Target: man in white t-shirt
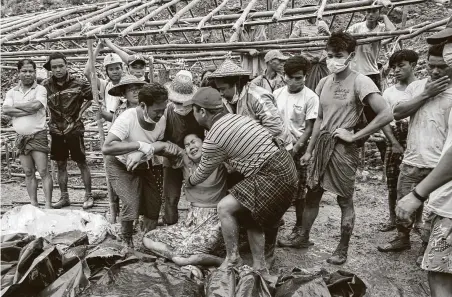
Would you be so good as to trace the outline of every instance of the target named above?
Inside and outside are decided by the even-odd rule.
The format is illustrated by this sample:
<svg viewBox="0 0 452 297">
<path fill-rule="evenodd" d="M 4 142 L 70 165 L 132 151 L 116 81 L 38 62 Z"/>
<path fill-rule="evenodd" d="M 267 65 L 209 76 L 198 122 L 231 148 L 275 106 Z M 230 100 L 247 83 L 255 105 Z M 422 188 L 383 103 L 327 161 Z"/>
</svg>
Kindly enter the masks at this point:
<svg viewBox="0 0 452 297">
<path fill-rule="evenodd" d="M 133 231 L 133 223 L 142 213 L 144 231 L 148 232 L 156 228 L 158 220 L 162 198 L 162 168 L 161 161 L 155 154 L 167 153 L 172 156 L 177 155 L 178 150 L 176 145 L 162 142 L 166 125 L 165 111 L 167 106 L 168 94 L 166 88 L 157 83 L 148 83 L 141 89 L 138 96 L 139 106 L 125 110 L 114 122 L 105 140 L 102 151 L 106 156 L 106 171 L 109 180 L 115 192 L 122 202 L 121 217 L 121 237 L 129 247 L 133 247 L 132 235 Z"/>
<path fill-rule="evenodd" d="M 423 257 L 421 267 L 428 272 L 429 284 L 432 297 L 450 296 L 452 289 L 452 184 L 452 171 L 450 167 L 452 163 L 452 113 L 449 113 L 448 134 L 439 163 L 428 176 L 417 185 L 414 189 L 398 202 L 396 210 L 397 216 L 402 220 L 409 220 L 412 214 L 428 199 L 426 206 L 429 214 L 425 221 L 426 226 L 429 226 L 430 233 L 427 247 Z"/>
<path fill-rule="evenodd" d="M 20 161 L 25 174 L 25 183 L 31 200 L 31 204 L 38 207 L 37 194 L 37 180 L 35 175 L 36 167 L 40 175 L 43 183 L 43 188 L 46 200 L 46 208 L 52 208 L 52 198 L 53 182 L 48 170 L 48 159 L 49 147 L 47 135 L 46 113 L 47 101 L 47 91 L 45 87 L 37 84 L 36 79 L 36 64 L 30 59 L 19 60 L 17 67 L 19 72 L 19 84 L 7 92 L 3 104 L 3 114 L 11 116 L 13 128 L 17 134 L 16 139 L 16 147 L 18 151 Z"/>
<path fill-rule="evenodd" d="M 408 123 L 409 119 L 402 119 L 397 121 L 393 121 L 390 125 L 392 132 L 394 138 L 390 140 L 393 146 L 388 146 L 386 152 L 385 169 L 387 181 L 388 192 L 389 220 L 379 230 L 383 232 L 387 232 L 396 228 L 395 223 L 395 208 L 397 200 L 397 182 L 400 171 L 400 167 L 403 157 L 403 153 L 406 146 L 406 142 L 408 130 Z M 384 90 L 383 97 L 392 108 L 402 99 L 408 85 L 416 80 L 414 68 L 415 70 L 419 56 L 414 50 L 403 49 L 392 54 L 389 60 L 389 65 L 398 83 Z"/>
<path fill-rule="evenodd" d="M 407 88 L 404 96 L 400 102 L 396 104 L 393 111 L 395 120 L 410 117 L 407 146 L 402 163 L 398 183 L 398 200 L 406 195 L 422 180 L 432 171 L 439 161 L 448 131 L 448 121 L 452 106 L 452 67 L 446 63 L 443 57 L 444 44 L 430 46 L 428 54 L 428 69 L 430 77 L 410 84 Z M 397 224 L 398 236 L 387 244 L 377 247 L 381 252 L 400 251 L 410 248 L 410 231 L 413 223 L 399 222 Z"/>
<path fill-rule="evenodd" d="M 293 156 L 298 175 L 298 187 L 295 202 L 297 220 L 291 234 L 286 238 L 279 240 L 280 246 L 295 247 L 299 247 L 303 243 L 303 239 L 300 234 L 302 222 L 302 215 L 304 210 L 306 187 L 306 166 L 300 165 L 300 159 L 304 154 L 306 150 L 307 144 L 312 133 L 314 123 L 318 115 L 319 101 L 318 95 L 310 89 L 304 85 L 306 74 L 310 71 L 311 64 L 309 60 L 303 56 L 299 55 L 289 58 L 286 62 L 284 68 L 286 78 L 287 86 L 277 89 L 274 93 L 277 107 L 284 123 L 290 132 L 293 145 Z"/>
<path fill-rule="evenodd" d="M 351 69 L 369 77 L 372 79 L 379 89 L 381 89 L 380 76 L 380 72 L 378 68 L 377 61 L 379 56 L 381 45 L 381 41 L 376 41 L 371 43 L 359 45 L 356 49 L 356 53 L 351 63 Z M 372 32 L 374 33 L 397 30 L 386 14 L 385 16 L 380 13 L 380 8 L 372 8 L 367 10 L 366 19 L 365 21 L 357 23 L 351 26 L 347 31 L 353 34 L 359 34 Z"/>
</svg>

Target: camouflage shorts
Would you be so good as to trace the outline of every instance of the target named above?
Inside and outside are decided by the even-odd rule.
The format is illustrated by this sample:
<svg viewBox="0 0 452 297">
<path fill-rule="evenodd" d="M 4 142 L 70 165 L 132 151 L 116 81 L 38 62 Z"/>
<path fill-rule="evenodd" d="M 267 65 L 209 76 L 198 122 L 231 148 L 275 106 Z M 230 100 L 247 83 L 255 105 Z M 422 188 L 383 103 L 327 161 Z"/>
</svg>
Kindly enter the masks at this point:
<svg viewBox="0 0 452 297">
<path fill-rule="evenodd" d="M 439 216 L 432 213 L 426 221 L 425 223 L 431 225 L 431 230 L 428 244 L 422 263 L 422 269 L 433 272 L 452 273 L 452 219 Z"/>
</svg>

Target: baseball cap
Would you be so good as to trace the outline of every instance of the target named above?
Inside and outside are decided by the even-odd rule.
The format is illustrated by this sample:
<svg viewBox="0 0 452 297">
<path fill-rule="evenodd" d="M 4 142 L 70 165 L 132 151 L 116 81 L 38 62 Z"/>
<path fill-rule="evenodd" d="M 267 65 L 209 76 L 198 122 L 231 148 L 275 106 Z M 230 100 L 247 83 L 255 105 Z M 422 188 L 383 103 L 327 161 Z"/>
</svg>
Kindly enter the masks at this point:
<svg viewBox="0 0 452 297">
<path fill-rule="evenodd" d="M 281 53 L 281 51 L 277 50 L 271 50 L 265 55 L 264 60 L 266 63 L 274 59 L 285 60 L 287 60 L 289 57 L 286 56 Z"/>
<path fill-rule="evenodd" d="M 64 54 L 59 52 L 55 52 L 55 53 L 50 54 L 46 62 L 43 66 L 46 70 L 51 71 L 51 67 L 50 64 L 51 60 L 59 59 L 63 59 L 67 65 L 67 60 L 65 55 Z"/>
<path fill-rule="evenodd" d="M 143 56 L 138 54 L 134 54 L 134 55 L 129 56 L 128 61 L 127 61 L 129 66 L 130 65 L 131 65 L 135 63 L 140 62 L 144 64 L 146 64 L 146 61 Z"/>
<path fill-rule="evenodd" d="M 427 42 L 430 44 L 436 44 L 441 43 L 451 38 L 452 38 L 452 16 L 451 16 L 448 21 L 446 25 L 446 28 L 437 33 L 432 35 L 432 36 L 427 37 Z"/>
<path fill-rule="evenodd" d="M 211 87 L 202 87 L 198 89 L 198 90 L 192 98 L 191 100 L 186 101 L 183 105 L 185 106 L 194 104 L 201 107 L 208 109 L 215 109 L 223 107 L 223 103 L 221 95 L 217 90 Z"/>
</svg>

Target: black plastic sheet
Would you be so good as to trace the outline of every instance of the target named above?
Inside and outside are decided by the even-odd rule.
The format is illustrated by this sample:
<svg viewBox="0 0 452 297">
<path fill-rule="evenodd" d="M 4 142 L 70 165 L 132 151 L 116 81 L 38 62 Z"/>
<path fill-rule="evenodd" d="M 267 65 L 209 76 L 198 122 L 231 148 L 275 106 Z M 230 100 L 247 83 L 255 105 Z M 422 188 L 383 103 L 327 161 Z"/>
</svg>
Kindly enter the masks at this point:
<svg viewBox="0 0 452 297">
<path fill-rule="evenodd" d="M 2 276 L 2 288 L 1 295 L 5 297 L 11 296 L 32 296 L 46 287 L 58 277 L 59 271 L 61 268 L 61 257 L 57 249 L 53 246 L 44 249 L 44 238 L 39 238 L 30 242 L 22 248 L 16 265 L 12 265 L 9 271 Z"/>
<path fill-rule="evenodd" d="M 174 297 L 200 297 L 204 296 L 202 282 L 192 278 L 184 272 L 178 267 L 171 263 L 143 262 L 134 256 L 114 264 L 100 280 L 90 285 L 80 296 L 85 297 L 95 296 L 99 297 L 116 296 L 114 297 L 145 296 Z"/>
<path fill-rule="evenodd" d="M 330 275 L 327 279 L 328 288 L 332 296 L 333 297 L 361 297 L 365 295 L 366 291 L 366 286 L 360 278 L 354 274 L 344 271 L 338 270 Z"/>
<path fill-rule="evenodd" d="M 275 297 L 331 297 L 330 291 L 328 289 L 327 285 L 324 280 L 322 274 L 322 270 L 314 273 L 301 269 L 295 268 L 288 274 L 282 275 L 279 280 L 277 286 Z"/>
</svg>

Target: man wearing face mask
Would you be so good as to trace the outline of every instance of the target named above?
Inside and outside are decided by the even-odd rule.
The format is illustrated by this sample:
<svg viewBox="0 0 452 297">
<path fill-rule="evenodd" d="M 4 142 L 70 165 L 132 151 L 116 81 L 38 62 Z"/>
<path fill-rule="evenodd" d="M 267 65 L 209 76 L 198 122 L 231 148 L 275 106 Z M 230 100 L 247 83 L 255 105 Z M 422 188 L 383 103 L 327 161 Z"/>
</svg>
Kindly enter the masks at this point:
<svg viewBox="0 0 452 297">
<path fill-rule="evenodd" d="M 209 76 L 215 80 L 216 87 L 224 99 L 223 101 L 227 110 L 231 113 L 250 117 L 263 126 L 275 137 L 278 137 L 284 144 L 287 150 L 291 150 L 293 147 L 291 137 L 287 127 L 284 123 L 277 109 L 273 95 L 268 91 L 249 82 L 250 72 L 243 69 L 237 65 L 230 59 L 227 59 Z"/>
<path fill-rule="evenodd" d="M 282 54 L 279 50 L 270 50 L 264 57 L 267 67 L 264 74 L 257 77 L 250 82 L 263 88 L 272 93 L 276 90 L 286 85 L 286 83 L 282 74 L 283 72 L 284 62 L 289 58 Z"/>
<path fill-rule="evenodd" d="M 162 168 L 161 163 L 156 155 L 176 156 L 178 154 L 176 145 L 159 141 L 163 140 L 166 124 L 165 110 L 167 105 L 168 93 L 164 87 L 157 83 L 149 83 L 142 87 L 138 96 L 139 106 L 125 110 L 114 122 L 109 132 L 102 148 L 102 152 L 106 155 L 106 167 L 108 179 L 122 202 L 121 217 L 121 236 L 128 247 L 133 247 L 133 223 L 142 213 L 144 231 L 148 232 L 156 228 L 161 204 Z"/>
<path fill-rule="evenodd" d="M 407 145 L 401 167 L 398 182 L 398 200 L 406 195 L 423 179 L 430 173 L 440 160 L 448 129 L 448 118 L 452 108 L 452 60 L 450 56 L 452 49 L 451 43 L 440 43 L 429 48 L 428 57 L 428 71 L 431 77 L 414 82 L 408 86 L 403 97 L 395 106 L 393 112 L 396 120 L 410 117 L 407 141 Z M 379 251 L 386 252 L 410 249 L 410 232 L 413 226 L 414 217 L 407 221 L 395 221 L 398 233 L 396 237 L 388 243 L 378 247 Z"/>
<path fill-rule="evenodd" d="M 47 61 L 43 66 L 47 70 L 52 72 L 52 76 L 41 84 L 47 89 L 48 107 L 50 116 L 49 127 L 49 132 L 51 136 L 51 159 L 57 161 L 58 173 L 58 182 L 61 193 L 61 198 L 52 208 L 60 208 L 71 205 L 67 188 L 68 179 L 67 166 L 67 161 L 70 155 L 71 159 L 76 162 L 81 172 L 81 177 L 85 187 L 85 200 L 83 204 L 84 209 L 92 207 L 94 203 L 91 191 L 91 176 L 89 168 L 86 162 L 86 157 L 83 137 L 84 135 L 84 126 L 82 121 L 83 113 L 88 109 L 92 102 L 92 94 L 90 85 L 72 76 L 68 71 L 66 57 L 61 53 L 57 52 L 50 55 Z"/>
<path fill-rule="evenodd" d="M 199 137 L 204 137 L 204 129 L 199 125 L 194 117 L 191 105 L 184 106 L 184 103 L 192 98 L 197 89 L 193 82 L 193 78 L 191 72 L 184 70 L 180 70 L 176 75 L 172 82 L 164 84 L 168 91 L 169 102 L 166 112 L 166 119 L 167 123 L 164 135 L 164 140 L 175 144 L 181 148 L 184 148 L 184 137 L 189 134 L 195 134 Z M 182 171 L 180 168 L 173 168 L 168 164 L 164 164 L 163 190 L 163 194 L 165 201 L 165 209 L 164 222 L 169 225 L 177 223 L 178 219 L 178 210 L 177 208 L 181 193 L 181 189 L 183 180 Z"/>
<path fill-rule="evenodd" d="M 320 100 L 318 116 L 315 122 L 311 139 L 305 154 L 301 159 L 301 164 L 308 164 L 312 158 L 312 163 L 308 170 L 307 192 L 305 209 L 302 218 L 302 226 L 301 235 L 305 247 L 309 245 L 309 237 L 311 228 L 318 214 L 320 202 L 325 190 L 337 195 L 337 201 L 342 211 L 341 224 L 341 239 L 333 255 L 327 259 L 328 263 L 339 265 L 347 260 L 349 244 L 354 225 L 355 216 L 353 202 L 354 185 L 356 172 L 359 164 L 359 150 L 356 142 L 368 136 L 390 122 L 393 118 L 389 106 L 382 97 L 378 89 L 370 78 L 350 69 L 349 63 L 353 58 L 356 46 L 356 39 L 348 33 L 340 32 L 333 32 L 326 45 L 327 55 L 327 65 L 332 74 L 322 79 L 316 90 Z M 366 126 L 357 132 L 355 129 L 359 122 L 366 104 L 376 113 L 376 117 Z"/>
<path fill-rule="evenodd" d="M 293 151 L 293 157 L 298 175 L 298 187 L 294 202 L 296 210 L 296 223 L 291 233 L 287 238 L 279 240 L 280 246 L 295 247 L 300 247 L 303 243 L 300 233 L 302 222 L 302 217 L 305 201 L 304 201 L 306 189 L 306 166 L 300 165 L 300 158 L 304 155 L 310 137 L 311 137 L 313 126 L 318 114 L 319 99 L 316 93 L 311 90 L 304 85 L 306 75 L 309 71 L 311 65 L 309 60 L 303 56 L 295 56 L 288 59 L 284 65 L 284 69 L 286 77 L 287 86 L 280 88 L 274 92 L 276 103 L 282 118 L 288 127 L 291 134 L 292 142 L 294 146 Z"/>
</svg>

